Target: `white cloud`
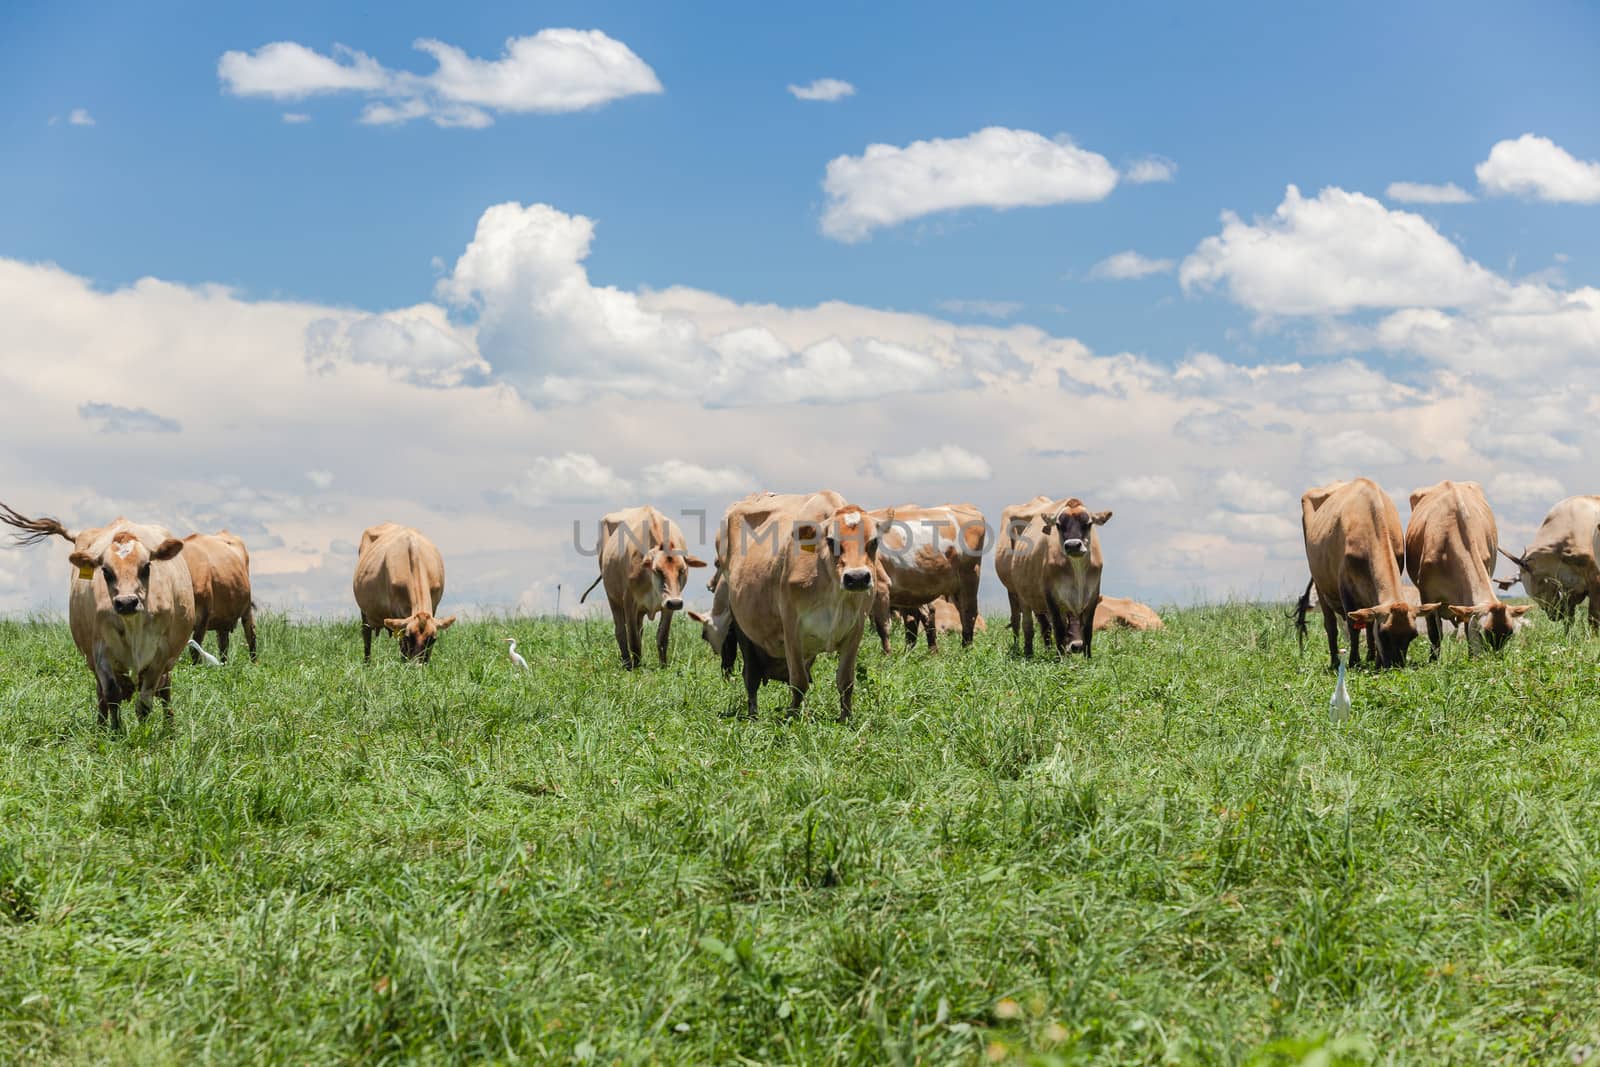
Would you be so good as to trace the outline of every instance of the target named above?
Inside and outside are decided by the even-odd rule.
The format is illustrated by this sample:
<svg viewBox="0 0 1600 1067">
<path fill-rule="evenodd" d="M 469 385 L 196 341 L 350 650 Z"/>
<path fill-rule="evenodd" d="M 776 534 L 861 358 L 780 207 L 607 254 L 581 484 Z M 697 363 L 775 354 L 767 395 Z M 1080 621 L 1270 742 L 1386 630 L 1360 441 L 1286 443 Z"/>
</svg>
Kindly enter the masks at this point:
<svg viewBox="0 0 1600 1067">
<path fill-rule="evenodd" d="M 793 84 L 788 85 L 788 91 L 799 100 L 834 102 L 854 94 L 856 90 L 851 83 L 836 78 L 820 78 L 804 86 Z"/>
<path fill-rule="evenodd" d="M 1324 466 L 1339 469 L 1358 469 L 1364 465 L 1383 466 L 1398 464 L 1407 459 L 1408 452 L 1371 429 L 1350 428 L 1329 433 L 1325 432 L 1308 439 L 1306 449 L 1308 459 L 1313 459 Z"/>
<path fill-rule="evenodd" d="M 1542 515 L 1553 504 L 1567 496 L 1566 490 L 1559 479 L 1527 471 L 1501 471 L 1490 478 L 1486 487 L 1487 496 L 1492 506 L 1521 510 L 1533 509 L 1534 513 Z"/>
<path fill-rule="evenodd" d="M 442 308 L 426 304 L 403 310 L 374 315 L 346 315 L 324 318 L 311 323 L 306 334 L 305 357 L 308 368 L 317 373 L 327 373 L 341 363 L 367 364 L 382 367 L 399 378 L 420 385 L 445 387 L 480 381 L 489 368 L 476 354 L 470 335 L 465 335 L 449 322 Z"/>
<path fill-rule="evenodd" d="M 1245 513 L 1218 509 L 1208 514 L 1205 520 L 1206 527 L 1244 541 L 1267 544 L 1293 544 L 1304 536 L 1296 512 L 1292 518 L 1282 514 Z"/>
<path fill-rule="evenodd" d="M 1105 280 L 1134 280 L 1152 275 L 1171 272 L 1175 265 L 1173 259 L 1150 259 L 1131 249 L 1111 255 L 1095 264 L 1089 273 L 1091 278 Z"/>
<path fill-rule="evenodd" d="M 1174 180 L 1178 168 L 1176 163 L 1163 157 L 1154 156 L 1136 161 L 1127 168 L 1125 178 L 1131 184 L 1166 182 Z"/>
<path fill-rule="evenodd" d="M 992 470 L 986 459 L 956 445 L 945 445 L 918 451 L 907 455 L 877 457 L 874 464 L 884 478 L 891 481 L 917 483 L 982 480 L 991 477 Z"/>
<path fill-rule="evenodd" d="M 67 121 L 72 125 L 77 126 L 92 126 L 96 125 L 96 121 L 85 108 L 74 108 L 69 114 Z"/>
<path fill-rule="evenodd" d="M 647 495 L 660 494 L 668 496 L 733 496 L 754 488 L 757 481 L 750 473 L 734 468 L 710 468 L 678 459 L 668 459 L 662 462 L 645 466 L 639 474 L 643 490 Z"/>
<path fill-rule="evenodd" d="M 555 456 L 536 456 L 523 472 L 519 480 L 508 489 L 506 495 L 515 502 L 530 507 L 539 507 L 555 501 L 581 501 L 604 500 L 619 502 L 633 493 L 632 484 L 594 456 L 586 453 L 568 452 Z"/>
<path fill-rule="evenodd" d="M 959 315 L 973 315 L 1005 320 L 1015 315 L 1023 309 L 1024 305 L 1018 301 L 974 299 L 949 299 L 939 301 L 936 307 L 949 313 Z"/>
<path fill-rule="evenodd" d="M 1217 504 L 1225 511 L 1251 513 L 1287 513 L 1295 511 L 1297 497 L 1268 481 L 1234 470 L 1223 472 L 1217 479 L 1215 487 Z"/>
<path fill-rule="evenodd" d="M 413 46 L 436 60 L 436 70 L 426 75 L 388 69 L 367 54 L 336 44 L 329 56 L 292 41 L 271 42 L 252 52 L 226 51 L 218 63 L 218 75 L 226 93 L 291 100 L 319 94 L 357 92 L 376 98 L 362 112 L 361 121 L 368 124 L 397 124 L 425 117 L 440 126 L 478 128 L 492 124 L 494 114 L 571 112 L 589 109 L 629 95 L 661 93 L 662 87 L 654 71 L 627 46 L 598 30 L 546 29 L 531 36 L 510 38 L 500 59 L 470 57 L 458 47 L 430 38 L 417 39 Z"/>
<path fill-rule="evenodd" d="M 1548 460 L 1575 460 L 1581 458 L 1581 450 L 1549 433 L 1536 431 L 1519 432 L 1496 429 L 1478 436 L 1473 445 L 1484 455 L 1532 462 Z"/>
<path fill-rule="evenodd" d="M 98 432 L 112 434 L 153 433 L 181 433 L 181 426 L 177 420 L 159 415 L 145 408 L 132 408 L 108 403 L 86 402 L 79 406 L 78 411 L 80 418 L 97 426 Z"/>
<path fill-rule="evenodd" d="M 1528 133 L 1514 140 L 1502 140 L 1494 145 L 1485 161 L 1477 165 L 1475 172 L 1481 187 L 1490 194 L 1529 197 L 1553 202 L 1600 203 L 1600 161 L 1581 161 L 1549 139 Z"/>
<path fill-rule="evenodd" d="M 969 207 L 1007 208 L 1102 200 L 1117 185 L 1118 173 L 1103 156 L 1078 147 L 1064 137 L 1053 140 L 1031 131 L 989 127 L 959 138 L 916 141 L 904 147 L 873 143 L 859 156 L 839 156 L 828 163 L 823 187 L 828 199 L 821 226 L 828 237 L 847 242 L 861 241 L 876 229 L 931 214 Z"/>
<path fill-rule="evenodd" d="M 1457 204 L 1474 202 L 1474 196 L 1452 183 L 1432 184 L 1398 181 L 1390 184 L 1386 190 L 1386 196 L 1391 200 L 1410 203 L 1439 204 Z"/>
<path fill-rule="evenodd" d="M 1180 281 L 1186 291 L 1223 287 L 1234 301 L 1257 312 L 1272 315 L 1338 314 L 1365 308 L 1446 307 L 1484 303 L 1504 293 L 1505 282 L 1466 256 L 1420 215 L 1386 208 L 1373 198 L 1331 187 L 1308 200 L 1292 184 L 1273 216 L 1250 225 L 1230 212 L 1223 215 L 1223 232 L 1205 239 L 1180 266 Z"/>
<path fill-rule="evenodd" d="M 1144 503 L 1174 502 L 1181 499 L 1181 493 L 1172 478 L 1162 475 L 1147 475 L 1124 478 L 1116 481 L 1105 490 L 1103 495 L 1110 500 L 1129 500 Z"/>
<path fill-rule="evenodd" d="M 310 122 L 312 118 L 309 114 L 293 112 L 284 112 L 281 117 L 283 122 L 287 124 L 302 124 Z"/>
</svg>

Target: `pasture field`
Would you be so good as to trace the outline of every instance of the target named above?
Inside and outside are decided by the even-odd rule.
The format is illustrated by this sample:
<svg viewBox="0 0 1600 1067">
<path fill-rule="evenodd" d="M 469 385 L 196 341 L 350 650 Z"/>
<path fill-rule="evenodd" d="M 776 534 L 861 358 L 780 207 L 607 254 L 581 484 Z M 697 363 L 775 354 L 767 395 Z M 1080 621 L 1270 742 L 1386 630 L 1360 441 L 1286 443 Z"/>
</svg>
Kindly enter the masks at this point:
<svg viewBox="0 0 1600 1067">
<path fill-rule="evenodd" d="M 1539 619 L 1503 653 L 1469 660 L 1458 641 L 1432 666 L 1420 641 L 1407 671 L 1353 675 L 1354 719 L 1334 727 L 1325 713 L 1332 682 L 1318 629 L 1300 655 L 1282 605 L 1176 611 L 1166 632 L 1102 634 L 1092 662 L 1014 659 L 1000 619 L 969 653 L 950 639 L 936 656 L 864 650 L 855 721 L 839 725 L 829 659 L 800 719 L 784 717 L 782 688 L 768 685 L 758 720 L 728 717 L 742 699 L 688 626 L 677 628 L 672 666 L 623 673 L 607 622 L 464 622 L 442 637 L 430 667 L 403 666 L 390 641 L 363 667 L 356 624 L 262 622 L 263 661 L 179 669 L 174 725 L 131 725 L 125 738 L 95 727 L 92 683 L 60 621 L 0 623 L 0 1063 L 588 1062 L 593 1063 L 1575 1063 L 1600 1036 L 1600 641 Z M 498 638 L 515 633 L 533 670 L 514 674 Z"/>
</svg>

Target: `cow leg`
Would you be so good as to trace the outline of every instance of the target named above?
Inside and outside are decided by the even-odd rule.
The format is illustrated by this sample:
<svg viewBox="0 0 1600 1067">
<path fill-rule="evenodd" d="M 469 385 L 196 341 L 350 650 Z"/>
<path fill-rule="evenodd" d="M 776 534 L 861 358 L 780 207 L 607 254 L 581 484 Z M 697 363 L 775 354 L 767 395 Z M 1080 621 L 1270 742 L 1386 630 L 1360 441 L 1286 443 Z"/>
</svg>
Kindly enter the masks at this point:
<svg viewBox="0 0 1600 1067">
<path fill-rule="evenodd" d="M 1324 603 L 1322 610 L 1330 657 L 1330 669 L 1336 669 L 1340 661 L 1338 642 L 1338 618 L 1333 609 Z"/>
<path fill-rule="evenodd" d="M 917 642 L 918 629 L 921 621 L 921 612 L 903 612 L 902 617 L 905 633 L 907 651 L 914 649 Z"/>
<path fill-rule="evenodd" d="M 1087 661 L 1091 656 L 1094 632 L 1093 621 L 1099 601 L 1097 596 L 1085 613 L 1079 614 L 1077 623 L 1081 636 L 1084 656 Z"/>
<path fill-rule="evenodd" d="M 231 638 L 231 626 L 230 629 L 217 630 L 218 657 L 223 663 L 227 663 L 228 651 Z"/>
<path fill-rule="evenodd" d="M 242 618 L 243 629 L 249 655 L 252 662 L 257 661 L 257 645 L 253 603 L 245 612 Z"/>
<path fill-rule="evenodd" d="M 361 629 L 364 646 L 364 662 L 370 663 L 373 628 L 369 626 L 363 621 Z"/>
<path fill-rule="evenodd" d="M 135 707 L 137 718 L 141 723 L 145 721 L 153 708 L 156 696 L 161 686 L 163 676 L 153 676 L 147 672 L 137 679 L 137 691 L 135 695 Z"/>
<path fill-rule="evenodd" d="M 799 712 L 810 683 L 809 666 L 801 652 L 801 640 L 797 620 L 790 611 L 785 613 L 784 625 L 785 651 L 791 697 L 790 710 L 791 714 Z"/>
<path fill-rule="evenodd" d="M 1023 634 L 1023 653 L 1025 657 L 1030 658 L 1034 655 L 1034 636 L 1035 632 L 1034 613 L 1025 611 L 1020 614 Z"/>
<path fill-rule="evenodd" d="M 197 617 L 195 626 L 191 636 L 193 641 L 197 644 L 203 645 L 207 627 L 207 619 L 202 615 Z M 189 653 L 191 663 L 197 665 L 200 661 L 200 655 L 198 650 L 191 647 Z"/>
<path fill-rule="evenodd" d="M 970 580 L 964 580 L 961 584 L 956 601 L 961 620 L 962 648 L 970 647 L 974 641 L 975 625 L 979 610 L 978 597 L 978 572 L 975 568 L 971 573 Z"/>
<path fill-rule="evenodd" d="M 632 669 L 635 664 L 630 660 L 630 644 L 627 621 L 627 614 L 622 603 L 612 599 L 610 605 L 613 617 L 614 633 L 624 669 Z"/>
<path fill-rule="evenodd" d="M 853 708 L 853 692 L 855 681 L 855 673 L 859 643 L 859 635 L 853 640 L 848 640 L 845 646 L 840 652 L 836 675 L 836 681 L 840 704 L 840 721 L 845 722 L 850 718 Z"/>
<path fill-rule="evenodd" d="M 750 719 L 758 718 L 758 695 L 765 673 L 761 652 L 737 628 L 730 637 L 736 637 L 743 663 L 743 676 L 747 697 L 747 714 Z"/>
<path fill-rule="evenodd" d="M 1600 580 L 1591 583 L 1587 591 L 1588 605 L 1588 621 L 1592 631 L 1600 631 Z"/>
<path fill-rule="evenodd" d="M 1047 603 L 1049 609 L 1050 623 L 1054 630 L 1054 645 L 1058 656 L 1065 656 L 1067 647 L 1068 630 L 1061 609 L 1054 599 L 1050 598 Z"/>
<path fill-rule="evenodd" d="M 171 706 L 171 674 L 170 670 L 162 675 L 156 692 L 163 704 L 164 716 L 169 725 L 173 720 L 173 714 Z"/>
<path fill-rule="evenodd" d="M 1037 613 L 1037 620 L 1042 633 L 1044 642 L 1048 645 L 1053 644 L 1055 639 L 1055 635 L 1049 615 L 1044 612 Z"/>
<path fill-rule="evenodd" d="M 1442 631 L 1442 624 L 1437 615 L 1429 614 L 1427 618 L 1427 631 L 1431 647 L 1430 662 L 1436 662 L 1439 658 L 1441 653 Z"/>
<path fill-rule="evenodd" d="M 630 653 L 633 667 L 642 668 L 642 630 L 644 619 L 644 612 L 636 609 L 628 618 L 629 625 L 628 636 Z"/>
<path fill-rule="evenodd" d="M 668 649 L 671 623 L 675 613 L 671 611 L 664 611 L 658 625 L 657 640 L 658 657 L 660 666 L 664 667 L 668 666 Z"/>
<path fill-rule="evenodd" d="M 1009 619 L 1008 626 L 1013 636 L 1013 650 L 1017 650 L 1018 640 L 1021 629 L 1021 622 L 1022 612 L 1019 599 L 1016 593 L 1008 588 L 1007 592 L 1009 611 Z"/>
<path fill-rule="evenodd" d="M 120 684 L 116 679 L 96 669 L 97 698 L 97 721 L 99 726 L 120 730 Z"/>
</svg>

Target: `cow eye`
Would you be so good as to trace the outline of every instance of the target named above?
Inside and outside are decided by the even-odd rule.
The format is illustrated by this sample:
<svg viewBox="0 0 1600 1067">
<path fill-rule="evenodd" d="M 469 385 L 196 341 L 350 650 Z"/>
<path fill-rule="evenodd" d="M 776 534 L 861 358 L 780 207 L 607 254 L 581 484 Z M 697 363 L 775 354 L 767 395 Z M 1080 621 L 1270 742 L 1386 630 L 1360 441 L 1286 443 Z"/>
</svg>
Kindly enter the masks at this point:
<svg viewBox="0 0 1600 1067">
<path fill-rule="evenodd" d="M 151 567 L 149 561 L 140 566 L 138 574 L 141 580 L 146 580 L 149 576 Z"/>
<path fill-rule="evenodd" d="M 102 571 L 108 583 L 114 583 L 115 579 L 115 574 L 111 566 L 107 564 L 102 566 Z"/>
</svg>

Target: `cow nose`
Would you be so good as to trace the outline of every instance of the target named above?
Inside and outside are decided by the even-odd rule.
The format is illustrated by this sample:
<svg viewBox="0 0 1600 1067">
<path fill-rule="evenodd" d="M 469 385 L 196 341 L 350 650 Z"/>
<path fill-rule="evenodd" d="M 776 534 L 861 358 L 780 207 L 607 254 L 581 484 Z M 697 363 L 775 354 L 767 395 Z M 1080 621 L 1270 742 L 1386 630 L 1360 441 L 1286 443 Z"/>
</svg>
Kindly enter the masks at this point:
<svg viewBox="0 0 1600 1067">
<path fill-rule="evenodd" d="M 113 600 L 114 610 L 121 615 L 130 615 L 137 611 L 139 604 L 139 598 L 135 595 L 116 596 Z"/>
<path fill-rule="evenodd" d="M 857 591 L 869 588 L 872 582 L 872 573 L 869 568 L 859 567 L 845 570 L 842 576 L 842 585 L 848 590 Z"/>
<path fill-rule="evenodd" d="M 672 611 L 679 611 L 683 609 L 684 604 L 681 597 L 670 597 L 665 600 L 664 605 L 665 610 Z"/>
<path fill-rule="evenodd" d="M 1068 649 L 1069 653 L 1079 653 L 1083 651 L 1084 647 L 1084 642 L 1081 640 L 1073 640 L 1068 645 Z"/>
<path fill-rule="evenodd" d="M 1086 549 L 1085 542 L 1081 539 L 1067 539 L 1063 541 L 1063 548 L 1068 554 L 1075 555 L 1081 555 Z"/>
</svg>

